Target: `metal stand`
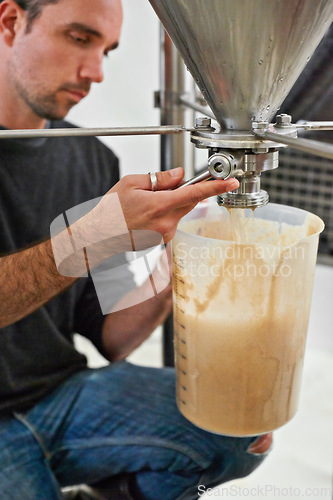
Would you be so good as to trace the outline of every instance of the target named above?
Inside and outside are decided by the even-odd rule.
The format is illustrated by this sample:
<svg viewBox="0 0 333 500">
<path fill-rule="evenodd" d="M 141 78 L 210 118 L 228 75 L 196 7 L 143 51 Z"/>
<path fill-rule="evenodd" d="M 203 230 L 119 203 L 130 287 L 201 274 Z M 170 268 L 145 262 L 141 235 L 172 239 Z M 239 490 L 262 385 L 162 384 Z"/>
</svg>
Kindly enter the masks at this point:
<svg viewBox="0 0 333 500">
<path fill-rule="evenodd" d="M 160 39 L 160 90 L 156 95 L 156 104 L 161 108 L 161 124 L 163 126 L 176 123 L 183 124 L 185 120 L 185 112 L 184 107 L 180 103 L 180 99 L 185 90 L 185 69 L 184 64 L 171 40 L 161 26 Z M 178 166 L 184 166 L 185 162 L 185 153 L 184 134 L 168 135 L 161 136 L 161 170 L 165 171 Z M 163 331 L 163 362 L 164 366 L 174 366 L 173 339 L 173 319 L 171 315 L 164 324 Z"/>
</svg>

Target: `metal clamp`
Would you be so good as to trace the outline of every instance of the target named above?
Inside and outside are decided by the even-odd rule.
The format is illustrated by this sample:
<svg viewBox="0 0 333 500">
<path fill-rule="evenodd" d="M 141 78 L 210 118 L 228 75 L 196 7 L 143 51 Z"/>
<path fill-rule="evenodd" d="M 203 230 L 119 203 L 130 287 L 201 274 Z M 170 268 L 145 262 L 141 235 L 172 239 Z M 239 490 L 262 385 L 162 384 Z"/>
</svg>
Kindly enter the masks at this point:
<svg viewBox="0 0 333 500">
<path fill-rule="evenodd" d="M 233 154 L 229 151 L 221 151 L 214 154 L 209 158 L 208 163 L 208 169 L 192 178 L 187 181 L 178 188 L 181 188 L 206 180 L 213 178 L 218 179 L 228 179 L 233 173 L 237 168 L 242 160 L 244 155 L 237 152 Z"/>
</svg>

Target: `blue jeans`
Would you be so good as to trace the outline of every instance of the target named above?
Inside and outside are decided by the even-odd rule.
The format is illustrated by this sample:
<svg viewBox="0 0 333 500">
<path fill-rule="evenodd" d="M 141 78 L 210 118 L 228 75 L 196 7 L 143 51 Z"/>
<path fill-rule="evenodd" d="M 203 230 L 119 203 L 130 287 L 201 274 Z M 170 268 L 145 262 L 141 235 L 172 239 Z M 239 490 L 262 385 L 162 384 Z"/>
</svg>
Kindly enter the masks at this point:
<svg viewBox="0 0 333 500">
<path fill-rule="evenodd" d="M 61 486 L 84 483 L 91 484 L 111 476 L 126 472 L 135 474 L 138 489 L 147 500 L 194 499 L 198 497 L 198 486 L 204 484 L 207 488 L 248 474 L 260 464 L 265 457 L 247 452 L 248 445 L 256 438 L 234 438 L 215 435 L 201 430 L 193 425 L 182 416 L 176 407 L 174 370 L 167 368 L 157 369 L 136 366 L 126 362 L 119 362 L 97 370 L 88 369 L 74 375 L 30 410 L 26 412 L 0 418 L 0 498 L 6 500 L 61 500 Z"/>
</svg>

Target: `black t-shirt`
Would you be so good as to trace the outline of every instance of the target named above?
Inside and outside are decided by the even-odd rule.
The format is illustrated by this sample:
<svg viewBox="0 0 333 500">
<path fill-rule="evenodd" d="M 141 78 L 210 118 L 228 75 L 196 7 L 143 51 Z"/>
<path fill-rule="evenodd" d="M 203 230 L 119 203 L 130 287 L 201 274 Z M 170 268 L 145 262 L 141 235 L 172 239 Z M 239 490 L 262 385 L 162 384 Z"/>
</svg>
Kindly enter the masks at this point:
<svg viewBox="0 0 333 500">
<path fill-rule="evenodd" d="M 118 159 L 110 150 L 94 137 L 64 137 L 64 138 L 0 140 L 0 255 L 7 254 L 32 245 L 50 236 L 50 224 L 58 215 L 79 204 L 105 194 L 119 179 Z M 71 374 L 86 367 L 86 358 L 73 347 L 73 333 L 77 332 L 87 337 L 102 351 L 100 331 L 104 320 L 91 278 L 82 278 L 69 289 L 56 297 L 39 309 L 16 323 L 0 330 L 0 414 L 30 407 Z M 50 128 L 73 127 L 68 122 L 59 121 L 49 123 Z"/>
</svg>

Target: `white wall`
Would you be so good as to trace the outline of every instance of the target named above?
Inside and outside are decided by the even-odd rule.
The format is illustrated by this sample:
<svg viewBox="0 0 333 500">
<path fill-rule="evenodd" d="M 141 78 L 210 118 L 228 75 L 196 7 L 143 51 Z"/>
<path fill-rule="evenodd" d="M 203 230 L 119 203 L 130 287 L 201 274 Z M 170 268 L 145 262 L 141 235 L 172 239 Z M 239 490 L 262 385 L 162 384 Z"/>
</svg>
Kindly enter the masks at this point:
<svg viewBox="0 0 333 500">
<path fill-rule="evenodd" d="M 119 47 L 105 60 L 104 67 L 105 78 L 103 84 L 94 84 L 90 95 L 70 112 L 67 119 L 80 126 L 105 127 L 159 125 L 160 115 L 159 110 L 154 108 L 153 92 L 159 89 L 159 21 L 148 0 L 123 0 L 124 16 L 124 23 Z M 111 147 L 120 158 L 121 162 L 121 175 L 132 173 L 146 173 L 151 170 L 159 170 L 159 148 L 160 140 L 158 136 L 132 136 L 130 137 L 109 137 L 100 139 Z"/>
</svg>

